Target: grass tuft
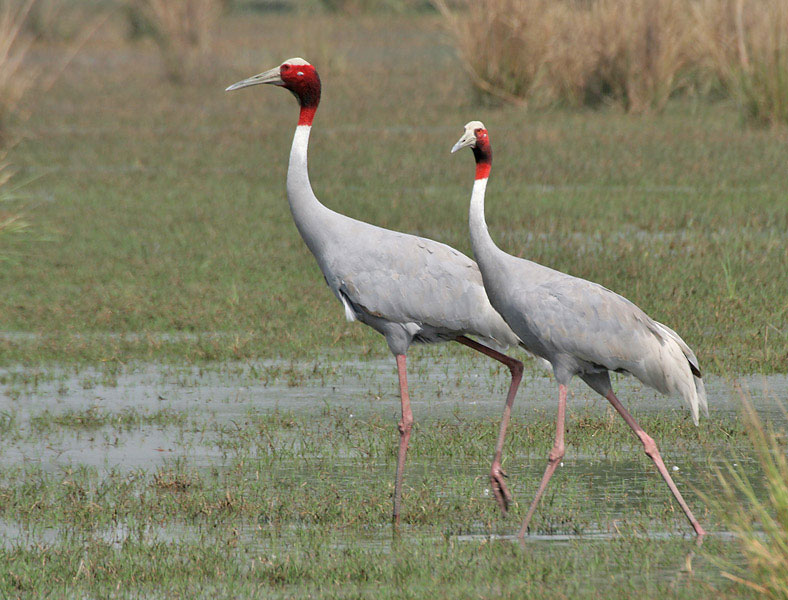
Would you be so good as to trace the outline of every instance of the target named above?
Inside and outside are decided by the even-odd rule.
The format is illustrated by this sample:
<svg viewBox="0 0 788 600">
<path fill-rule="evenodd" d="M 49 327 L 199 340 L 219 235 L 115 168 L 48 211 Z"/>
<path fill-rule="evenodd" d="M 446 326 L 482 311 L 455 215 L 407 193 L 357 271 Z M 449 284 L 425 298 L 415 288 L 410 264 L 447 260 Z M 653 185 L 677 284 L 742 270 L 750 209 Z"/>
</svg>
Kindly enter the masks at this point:
<svg viewBox="0 0 788 600">
<path fill-rule="evenodd" d="M 36 0 L 27 0 L 23 2 L 3 2 L 0 6 L 0 144 L 8 145 L 8 121 L 17 112 L 25 95 L 34 85 L 40 71 L 24 62 L 33 44 L 33 37 L 26 32 L 25 26 Z"/>
<path fill-rule="evenodd" d="M 132 32 L 150 31 L 159 47 L 168 79 L 181 83 L 198 74 L 200 67 L 205 64 L 204 58 L 210 51 L 216 27 L 225 9 L 226 2 L 222 0 L 130 0 L 128 15 Z"/>
<path fill-rule="evenodd" d="M 698 29 L 703 51 L 709 58 L 710 67 L 730 93 L 740 104 L 746 117 L 755 122 L 767 125 L 788 124 L 788 5 L 782 0 L 768 0 L 752 4 L 745 4 L 743 0 L 708 0 L 696 6 Z"/>
<path fill-rule="evenodd" d="M 530 0 L 492 0 L 460 2 L 461 12 L 450 10 L 444 0 L 434 0 L 450 26 L 460 56 L 473 85 L 482 92 L 514 103 L 588 105 L 615 102 L 631 114 L 662 110 L 671 96 L 682 88 L 711 92 L 722 88 L 725 93 L 737 99 L 749 119 L 766 124 L 788 123 L 788 5 L 782 0 L 745 4 L 743 0 L 593 0 L 589 2 Z"/>
<path fill-rule="evenodd" d="M 785 433 L 776 431 L 770 424 L 765 424 L 760 418 L 751 402 L 740 388 L 743 410 L 742 416 L 749 441 L 753 446 L 762 476 L 762 482 L 758 482 L 742 467 L 729 463 L 721 468 L 716 467 L 716 474 L 722 493 L 722 500 L 709 499 L 710 505 L 716 508 L 723 523 L 736 537 L 746 561 L 746 567 L 739 567 L 735 564 L 723 563 L 723 576 L 763 595 L 763 597 L 782 600 L 788 599 L 788 462 Z"/>
<path fill-rule="evenodd" d="M 648 1 L 597 0 L 587 3 L 564 1 L 529 0 L 524 2 L 509 0 L 486 0 L 482 2 L 464 2 L 461 13 L 450 10 L 444 0 L 437 0 L 436 5 L 450 23 L 460 55 L 474 85 L 481 91 L 506 100 L 539 104 L 558 103 L 575 105 L 611 102 L 619 104 L 628 112 L 640 113 L 662 109 L 679 84 L 679 75 L 687 61 L 688 22 L 684 0 Z"/>
</svg>

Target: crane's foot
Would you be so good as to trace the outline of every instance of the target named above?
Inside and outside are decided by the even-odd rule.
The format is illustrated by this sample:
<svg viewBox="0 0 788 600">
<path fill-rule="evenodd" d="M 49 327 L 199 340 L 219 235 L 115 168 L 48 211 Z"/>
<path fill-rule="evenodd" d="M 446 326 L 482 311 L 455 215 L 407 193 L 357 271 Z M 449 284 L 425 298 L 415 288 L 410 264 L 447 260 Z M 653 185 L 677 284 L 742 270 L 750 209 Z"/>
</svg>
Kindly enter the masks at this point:
<svg viewBox="0 0 788 600">
<path fill-rule="evenodd" d="M 504 480 L 507 476 L 505 472 L 501 468 L 500 464 L 496 462 L 492 466 L 490 474 L 490 481 L 493 493 L 499 506 L 505 516 L 513 499 Z"/>
</svg>

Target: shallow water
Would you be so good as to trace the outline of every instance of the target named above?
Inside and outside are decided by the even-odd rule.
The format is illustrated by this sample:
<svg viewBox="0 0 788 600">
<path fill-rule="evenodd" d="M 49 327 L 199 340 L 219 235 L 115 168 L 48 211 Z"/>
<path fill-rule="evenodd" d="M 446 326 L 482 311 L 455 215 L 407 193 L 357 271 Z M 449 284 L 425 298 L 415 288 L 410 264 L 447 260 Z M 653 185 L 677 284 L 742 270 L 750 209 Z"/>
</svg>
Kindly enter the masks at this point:
<svg viewBox="0 0 788 600">
<path fill-rule="evenodd" d="M 118 373 L 86 368 L 78 372 L 64 368 L 0 369 L 0 376 L 8 381 L 0 395 L 0 417 L 12 419 L 21 434 L 0 442 L 0 465 L 35 462 L 50 468 L 78 463 L 102 469 L 155 469 L 174 457 L 187 457 L 201 465 L 210 465 L 220 459 L 219 451 L 202 441 L 203 432 L 180 426 L 151 425 L 129 428 L 119 437 L 112 427 L 82 428 L 57 428 L 40 437 L 30 427 L 31 418 L 92 409 L 109 414 L 132 410 L 145 414 L 167 411 L 204 422 L 233 423 L 253 411 L 287 410 L 302 415 L 319 415 L 328 408 L 345 410 L 352 416 L 380 415 L 395 427 L 401 415 L 393 360 L 386 359 L 338 363 L 267 361 L 209 367 L 169 367 L 147 364 L 127 368 Z M 490 364 L 440 357 L 424 357 L 409 361 L 409 378 L 412 406 L 416 420 L 427 426 L 432 418 L 499 418 L 508 382 L 507 372 Z M 738 414 L 740 398 L 736 385 L 740 385 L 764 418 L 784 422 L 783 406 L 788 405 L 788 375 L 752 375 L 730 380 L 712 376 L 705 378 L 711 419 Z M 679 400 L 662 396 L 629 377 L 615 375 L 614 385 L 620 398 L 634 415 L 670 411 L 679 418 L 690 413 Z M 525 374 L 512 414 L 524 418 L 536 410 L 552 416 L 557 403 L 555 382 L 540 370 Z M 608 410 L 607 402 L 575 379 L 570 389 L 569 409 L 603 413 Z M 592 457 L 567 457 L 567 463 Z"/>
<path fill-rule="evenodd" d="M 694 560 L 693 577 L 719 581 L 719 569 L 698 549 L 682 514 L 637 447 L 610 457 L 604 449 L 595 454 L 595 440 L 568 450 L 535 516 L 534 533 L 518 541 L 519 518 L 498 514 L 488 482 L 489 458 L 462 459 L 435 447 L 421 455 L 419 445 L 431 423 L 500 419 L 509 373 L 491 362 L 417 354 L 408 362 L 412 407 L 420 428 L 412 440 L 405 481 L 405 511 L 411 518 L 394 537 L 388 519 L 394 467 L 393 452 L 366 456 L 338 434 L 345 445 L 329 456 L 300 445 L 304 422 L 316 432 L 352 430 L 355 418 L 364 419 L 359 427 L 379 429 L 364 437 L 391 435 L 382 446 L 394 448 L 400 405 L 392 359 L 357 361 L 268 361 L 181 367 L 140 364 L 121 369 L 15 368 L 0 371 L 0 465 L 6 497 L 18 497 L 23 509 L 0 518 L 0 549 L 45 554 L 47 548 L 110 547 L 123 555 L 128 544 L 153 548 L 160 544 L 222 548 L 272 564 L 285 564 L 309 552 L 316 539 L 338 555 L 368 552 L 383 561 L 398 554 L 399 545 L 425 544 L 426 552 L 445 546 L 475 550 L 487 544 L 520 545 L 525 557 L 549 565 L 566 551 L 591 564 L 597 556 L 615 556 L 620 547 L 631 554 L 653 541 L 670 547 L 644 571 L 630 574 L 625 561 L 594 571 L 590 583 L 602 586 L 617 576 L 643 583 L 682 581 Z M 788 398 L 787 375 L 741 377 L 736 381 L 710 376 L 706 381 L 711 420 L 729 419 L 739 411 L 739 384 L 764 416 L 785 423 L 780 403 Z M 699 489 L 709 490 L 711 467 L 724 465 L 730 454 L 691 443 L 663 446 L 663 454 L 679 488 L 704 524 L 711 518 L 695 493 Z M 530 369 L 514 405 L 514 427 L 529 420 L 551 420 L 556 408 L 556 387 L 549 375 Z M 544 452 L 507 451 L 504 464 L 520 518 L 537 487 L 545 466 Z M 687 420 L 690 411 L 675 399 L 665 398 L 630 378 L 616 376 L 615 389 L 635 416 L 668 411 L 678 424 Z M 189 509 L 161 510 L 182 496 L 210 503 L 225 496 L 225 480 L 233 481 L 254 505 L 256 512 L 215 512 L 210 517 Z M 294 461 L 267 453 L 251 422 L 273 411 L 297 417 L 298 425 L 289 429 L 274 418 L 269 425 L 277 443 L 292 444 Z M 602 417 L 610 411 L 606 402 L 575 380 L 568 409 Z M 19 491 L 44 479 L 50 499 L 45 519 L 30 508 L 39 498 Z M 201 484 L 180 490 L 156 483 L 157 474 L 200 478 Z M 714 530 L 710 538 L 736 562 L 743 563 L 729 532 Z M 55 500 L 73 471 L 83 500 Z M 117 489 L 129 489 L 133 497 L 154 499 L 153 509 L 142 503 L 129 510 Z M 103 519 L 78 517 L 94 501 Z M 370 506 L 372 518 L 347 507 Z M 322 513 L 320 507 L 339 505 L 339 511 Z M 420 505 L 433 512 L 419 521 Z M 97 497 L 98 489 L 109 490 L 107 500 Z M 343 522 L 344 514 L 352 515 L 357 524 Z M 140 417 L 125 422 L 118 417 L 130 414 Z M 744 453 L 738 460 L 753 461 Z"/>
</svg>

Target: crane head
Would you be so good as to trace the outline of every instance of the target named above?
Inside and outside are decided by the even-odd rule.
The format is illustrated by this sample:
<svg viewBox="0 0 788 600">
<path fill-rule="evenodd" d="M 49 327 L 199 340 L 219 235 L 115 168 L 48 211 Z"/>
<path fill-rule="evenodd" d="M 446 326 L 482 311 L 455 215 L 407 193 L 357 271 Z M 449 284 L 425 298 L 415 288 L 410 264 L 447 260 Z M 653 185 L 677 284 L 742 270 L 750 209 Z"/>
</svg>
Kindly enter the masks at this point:
<svg viewBox="0 0 788 600">
<path fill-rule="evenodd" d="M 451 152 L 454 153 L 460 149 L 466 147 L 470 147 L 473 151 L 477 166 L 477 179 L 485 178 L 489 175 L 492 159 L 492 152 L 487 129 L 481 121 L 471 121 L 465 125 L 465 130 L 463 134 L 456 144 L 452 147 Z"/>
<path fill-rule="evenodd" d="M 245 79 L 227 87 L 225 91 L 231 91 L 259 84 L 270 84 L 283 87 L 294 94 L 302 107 L 316 108 L 320 98 L 321 84 L 315 67 L 302 58 L 292 58 L 285 61 L 279 66 Z"/>
<path fill-rule="evenodd" d="M 475 148 L 482 144 L 489 144 L 489 141 L 487 129 L 481 121 L 471 121 L 465 125 L 463 134 L 456 144 L 451 148 L 451 153 L 455 153 L 462 148 L 467 147 Z"/>
</svg>

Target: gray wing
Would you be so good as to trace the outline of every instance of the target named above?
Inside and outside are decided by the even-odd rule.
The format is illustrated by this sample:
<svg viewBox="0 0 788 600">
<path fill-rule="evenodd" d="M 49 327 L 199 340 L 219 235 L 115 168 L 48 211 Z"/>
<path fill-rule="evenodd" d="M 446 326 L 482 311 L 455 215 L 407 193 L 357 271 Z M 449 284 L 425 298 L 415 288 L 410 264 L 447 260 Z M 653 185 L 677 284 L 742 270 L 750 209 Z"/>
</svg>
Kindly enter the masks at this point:
<svg viewBox="0 0 788 600">
<path fill-rule="evenodd" d="M 656 350 L 663 342 L 663 333 L 656 322 L 630 301 L 600 285 L 577 278 L 566 276 L 557 280 L 542 284 L 534 289 L 531 315 L 534 329 L 543 341 L 559 353 L 573 356 L 592 364 L 615 370 L 637 371 L 635 363 L 641 362 Z"/>
<path fill-rule="evenodd" d="M 470 333 L 492 338 L 504 345 L 517 344 L 517 339 L 488 301 L 477 264 L 468 257 L 447 245 L 424 238 L 383 229 L 363 223 L 363 250 L 357 250 L 354 237 L 347 237 L 330 252 L 332 258 L 327 265 L 333 280 L 327 276 L 330 285 L 340 297 L 344 295 L 353 305 L 360 307 L 369 314 L 394 322 L 423 324 L 441 330 Z"/>
</svg>

